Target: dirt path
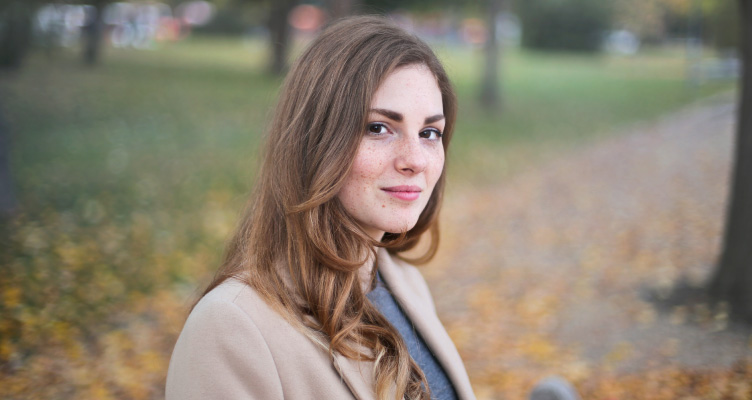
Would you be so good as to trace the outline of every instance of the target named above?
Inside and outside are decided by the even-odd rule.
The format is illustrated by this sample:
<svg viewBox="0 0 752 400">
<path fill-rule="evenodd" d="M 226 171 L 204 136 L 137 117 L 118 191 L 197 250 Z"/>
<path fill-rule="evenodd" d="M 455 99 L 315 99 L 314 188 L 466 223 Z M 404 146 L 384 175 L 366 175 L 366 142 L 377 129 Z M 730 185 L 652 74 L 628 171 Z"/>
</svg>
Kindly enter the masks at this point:
<svg viewBox="0 0 752 400">
<path fill-rule="evenodd" d="M 524 173 L 491 188 L 451 191 L 445 204 L 442 245 L 438 258 L 425 271 L 441 314 L 467 363 L 481 397 L 521 398 L 520 381 L 530 382 L 547 373 L 563 374 L 583 386 L 597 386 L 600 375 L 639 374 L 667 368 L 711 369 L 726 368 L 740 360 L 752 361 L 751 329 L 730 324 L 724 309 L 701 304 L 660 307 L 648 299 L 666 297 L 679 280 L 698 287 L 708 278 L 719 248 L 731 156 L 735 107 L 731 94 L 692 106 L 652 123 L 640 125 Z"/>
</svg>

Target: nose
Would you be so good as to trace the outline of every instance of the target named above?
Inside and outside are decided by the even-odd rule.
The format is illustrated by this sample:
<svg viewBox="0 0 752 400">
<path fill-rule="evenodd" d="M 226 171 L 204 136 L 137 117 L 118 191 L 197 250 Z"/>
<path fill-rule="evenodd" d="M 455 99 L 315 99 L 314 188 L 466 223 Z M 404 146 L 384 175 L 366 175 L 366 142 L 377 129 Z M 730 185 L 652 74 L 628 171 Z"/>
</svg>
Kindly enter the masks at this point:
<svg viewBox="0 0 752 400">
<path fill-rule="evenodd" d="M 405 138 L 399 142 L 395 162 L 395 166 L 397 170 L 404 174 L 417 174 L 425 170 L 428 162 L 427 156 L 418 139 L 414 140 L 411 138 Z"/>
</svg>

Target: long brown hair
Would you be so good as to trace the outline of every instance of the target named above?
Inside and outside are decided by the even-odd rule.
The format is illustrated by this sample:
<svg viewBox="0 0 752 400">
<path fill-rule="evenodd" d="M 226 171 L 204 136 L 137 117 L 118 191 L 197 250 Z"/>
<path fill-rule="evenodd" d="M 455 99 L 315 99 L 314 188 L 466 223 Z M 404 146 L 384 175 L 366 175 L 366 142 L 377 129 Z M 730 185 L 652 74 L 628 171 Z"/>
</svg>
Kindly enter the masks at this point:
<svg viewBox="0 0 752 400">
<path fill-rule="evenodd" d="M 368 111 L 373 95 L 388 74 L 399 67 L 418 64 L 427 66 L 434 75 L 442 95 L 445 126 L 442 139 L 445 153 L 451 138 L 456 115 L 455 95 L 443 67 L 429 47 L 419 39 L 379 17 L 355 17 L 339 21 L 325 30 L 294 63 L 283 85 L 273 119 L 268 130 L 263 161 L 249 207 L 227 249 L 224 262 L 204 295 L 229 277 L 243 278 L 273 307 L 333 354 L 337 352 L 348 358 L 375 362 L 376 393 L 382 400 L 395 393 L 401 398 L 428 398 L 428 386 L 422 371 L 411 358 L 401 336 L 366 298 L 358 271 L 375 253 L 375 247 L 384 247 L 394 255 L 414 248 L 423 233 L 430 232 L 430 244 L 424 254 L 410 261 L 424 263 L 435 254 L 438 243 L 437 219 L 445 183 L 443 172 L 415 226 L 407 232 L 387 232 L 379 243 L 371 239 L 345 210 L 336 196 L 349 172 L 367 124 Z"/>
</svg>

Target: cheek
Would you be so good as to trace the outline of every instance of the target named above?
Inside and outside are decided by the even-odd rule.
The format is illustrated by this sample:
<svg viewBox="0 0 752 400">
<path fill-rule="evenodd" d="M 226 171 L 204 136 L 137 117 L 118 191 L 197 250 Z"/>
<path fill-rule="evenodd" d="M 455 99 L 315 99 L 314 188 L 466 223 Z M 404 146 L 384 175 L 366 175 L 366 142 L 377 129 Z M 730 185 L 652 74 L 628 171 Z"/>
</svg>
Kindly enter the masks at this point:
<svg viewBox="0 0 752 400">
<path fill-rule="evenodd" d="M 361 144 L 352 166 L 351 170 L 339 195 L 341 200 L 352 205 L 363 201 L 363 198 L 379 177 L 383 166 L 383 161 L 378 156 L 378 152 L 370 146 Z"/>
<path fill-rule="evenodd" d="M 428 178 L 432 187 L 437 182 L 443 171 L 445 159 L 443 148 L 437 152 L 433 154 L 430 162 L 428 168 Z"/>
<path fill-rule="evenodd" d="M 352 166 L 351 175 L 350 173 L 351 178 L 366 184 L 370 181 L 377 179 L 383 170 L 385 163 L 383 155 L 376 146 L 361 144 Z"/>
</svg>

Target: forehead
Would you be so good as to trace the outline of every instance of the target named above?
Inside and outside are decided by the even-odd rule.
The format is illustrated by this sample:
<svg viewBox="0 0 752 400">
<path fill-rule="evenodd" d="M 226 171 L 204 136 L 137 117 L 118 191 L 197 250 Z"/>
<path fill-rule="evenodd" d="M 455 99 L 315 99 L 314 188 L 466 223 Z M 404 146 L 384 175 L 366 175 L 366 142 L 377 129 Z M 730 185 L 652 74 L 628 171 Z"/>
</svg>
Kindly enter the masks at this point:
<svg viewBox="0 0 752 400">
<path fill-rule="evenodd" d="M 427 66 L 419 64 L 396 68 L 384 80 L 375 93 L 371 103 L 371 108 L 383 108 L 398 111 L 410 110 L 417 112 L 425 112 L 430 115 L 443 114 L 442 96 L 435 77 Z"/>
</svg>

